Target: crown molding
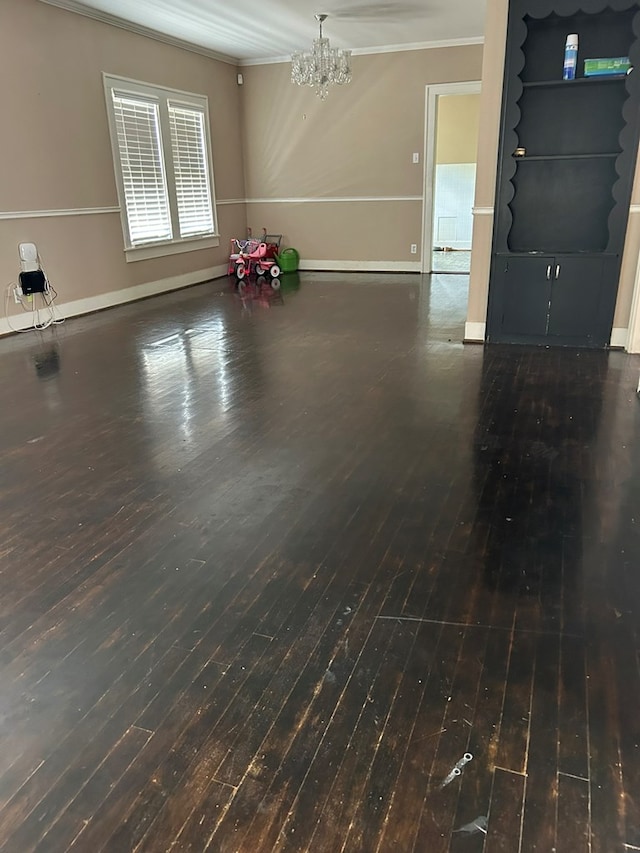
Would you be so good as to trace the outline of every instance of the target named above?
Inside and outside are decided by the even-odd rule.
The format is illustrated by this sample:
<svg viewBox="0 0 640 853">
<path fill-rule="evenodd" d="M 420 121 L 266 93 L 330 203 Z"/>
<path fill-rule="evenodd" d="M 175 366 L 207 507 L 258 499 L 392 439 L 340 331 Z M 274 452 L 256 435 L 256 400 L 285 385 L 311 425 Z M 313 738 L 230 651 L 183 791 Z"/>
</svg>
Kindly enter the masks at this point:
<svg viewBox="0 0 640 853">
<path fill-rule="evenodd" d="M 239 59 L 187 41 L 165 34 L 153 29 L 127 20 L 103 11 L 91 8 L 78 0 L 40 0 L 38 1 L 133 33 L 145 37 L 235 66 L 242 67 L 286 63 L 291 61 L 291 54 L 274 57 L 267 57 L 255 59 Z M 364 48 L 355 48 L 351 51 L 353 55 L 370 55 L 430 49 L 437 49 L 484 44 L 484 37 L 465 38 L 389 45 Z"/>
<path fill-rule="evenodd" d="M 484 44 L 484 37 L 470 37 L 466 38 L 399 44 L 385 45 L 381 46 L 351 49 L 352 55 L 373 55 L 389 53 L 458 47 Z M 269 57 L 258 59 L 237 59 L 237 64 L 242 67 L 284 63 L 289 63 L 291 59 L 291 54 L 274 57 Z"/>
<path fill-rule="evenodd" d="M 238 59 L 172 36 L 162 33 L 147 27 L 121 18 L 112 14 L 91 8 L 76 0 L 38 0 L 40 2 L 131 32 L 138 35 L 153 39 L 157 41 L 235 66 L 238 66 Z"/>
</svg>

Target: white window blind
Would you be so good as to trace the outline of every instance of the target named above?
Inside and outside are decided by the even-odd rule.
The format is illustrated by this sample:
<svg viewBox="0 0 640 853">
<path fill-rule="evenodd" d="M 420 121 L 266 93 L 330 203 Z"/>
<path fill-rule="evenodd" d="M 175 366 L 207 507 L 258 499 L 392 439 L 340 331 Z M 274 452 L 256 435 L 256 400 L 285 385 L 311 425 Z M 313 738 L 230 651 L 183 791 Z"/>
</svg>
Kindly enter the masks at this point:
<svg viewBox="0 0 640 853">
<path fill-rule="evenodd" d="M 159 106 L 157 102 L 132 97 L 112 90 L 113 105 L 121 170 L 130 240 L 133 246 L 146 243 L 172 239 L 172 231 L 165 172 L 163 160 L 159 118 Z"/>
<path fill-rule="evenodd" d="M 168 107 L 178 218 L 181 237 L 212 233 L 214 227 L 212 203 L 208 170 L 204 117 L 203 111 L 168 102 Z"/>
<path fill-rule="evenodd" d="M 206 97 L 105 74 L 103 78 L 127 262 L 217 246 L 220 241 L 216 231 L 215 198 L 210 146 L 208 102 Z"/>
</svg>

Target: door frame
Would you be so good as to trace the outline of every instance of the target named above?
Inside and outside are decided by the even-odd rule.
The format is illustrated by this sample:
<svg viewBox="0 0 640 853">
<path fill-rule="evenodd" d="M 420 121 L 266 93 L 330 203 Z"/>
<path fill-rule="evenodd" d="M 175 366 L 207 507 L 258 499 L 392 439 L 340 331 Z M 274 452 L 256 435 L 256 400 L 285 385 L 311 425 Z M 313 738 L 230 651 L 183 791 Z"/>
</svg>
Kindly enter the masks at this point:
<svg viewBox="0 0 640 853">
<path fill-rule="evenodd" d="M 640 257 L 639 257 L 637 266 L 631 305 L 627 339 L 625 348 L 630 353 L 640 353 Z M 633 208 L 640 208 L 640 205 L 635 205 L 631 204 L 630 219 L 632 214 L 640 211 Z M 637 388 L 640 394 L 640 381 Z"/>
<path fill-rule="evenodd" d="M 448 95 L 480 94 L 481 88 L 480 80 L 454 83 L 438 84 L 430 84 L 425 86 L 424 168 L 423 200 L 422 211 L 422 242 L 421 273 L 432 273 L 433 239 L 433 214 L 435 175 L 435 163 L 437 128 L 437 100 L 440 95 Z"/>
</svg>

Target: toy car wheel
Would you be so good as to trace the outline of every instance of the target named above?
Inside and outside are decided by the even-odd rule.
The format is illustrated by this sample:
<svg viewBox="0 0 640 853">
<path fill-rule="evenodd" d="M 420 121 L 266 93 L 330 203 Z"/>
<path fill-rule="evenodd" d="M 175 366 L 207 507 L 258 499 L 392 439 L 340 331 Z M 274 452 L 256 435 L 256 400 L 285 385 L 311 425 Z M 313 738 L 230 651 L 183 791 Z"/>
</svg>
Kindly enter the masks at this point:
<svg viewBox="0 0 640 853">
<path fill-rule="evenodd" d="M 255 270 L 256 268 L 256 272 L 257 276 L 260 276 L 264 275 L 264 271 L 261 265 L 259 264 L 257 264 Z"/>
<path fill-rule="evenodd" d="M 274 279 L 278 277 L 279 276 L 281 271 L 280 270 L 279 266 L 277 264 L 273 264 L 270 268 L 269 270 L 270 274 Z"/>
<path fill-rule="evenodd" d="M 237 265 L 235 272 L 237 278 L 240 280 L 244 279 L 246 275 L 246 269 L 244 265 L 240 264 L 241 265 Z"/>
</svg>

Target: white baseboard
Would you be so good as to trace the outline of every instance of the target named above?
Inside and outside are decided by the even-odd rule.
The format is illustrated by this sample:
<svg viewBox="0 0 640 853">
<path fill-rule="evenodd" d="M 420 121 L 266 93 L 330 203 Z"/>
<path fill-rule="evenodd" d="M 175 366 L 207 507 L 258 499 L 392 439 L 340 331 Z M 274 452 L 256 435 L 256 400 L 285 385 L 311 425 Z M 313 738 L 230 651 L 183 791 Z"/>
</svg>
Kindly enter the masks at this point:
<svg viewBox="0 0 640 853">
<path fill-rule="evenodd" d="M 610 347 L 626 349 L 628 341 L 628 328 L 614 327 L 612 329 L 610 341 Z"/>
<path fill-rule="evenodd" d="M 300 269 L 312 271 L 342 271 L 365 272 L 421 272 L 421 261 L 355 261 L 333 260 L 320 260 L 306 259 L 300 261 Z"/>
<path fill-rule="evenodd" d="M 465 322 L 465 333 L 464 340 L 471 342 L 484 342 L 486 334 L 486 323 L 482 322 Z"/>
<path fill-rule="evenodd" d="M 467 322 L 465 325 L 465 341 L 474 341 L 484 342 L 486 331 L 486 324 L 478 322 Z M 625 348 L 627 344 L 628 332 L 628 328 L 613 328 L 610 341 L 610 346 L 617 348 Z"/>
<path fill-rule="evenodd" d="M 196 284 L 227 275 L 227 264 L 217 266 L 179 275 L 73 301 L 56 303 L 57 310 L 60 315 L 66 318 L 93 312 Z M 32 315 L 28 313 L 10 316 L 11 328 L 6 317 L 0 320 L 0 335 L 7 334 L 15 330 L 29 328 L 32 324 Z"/>
</svg>

